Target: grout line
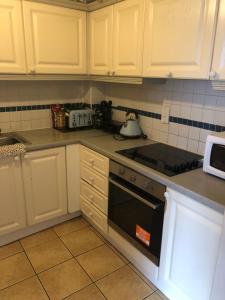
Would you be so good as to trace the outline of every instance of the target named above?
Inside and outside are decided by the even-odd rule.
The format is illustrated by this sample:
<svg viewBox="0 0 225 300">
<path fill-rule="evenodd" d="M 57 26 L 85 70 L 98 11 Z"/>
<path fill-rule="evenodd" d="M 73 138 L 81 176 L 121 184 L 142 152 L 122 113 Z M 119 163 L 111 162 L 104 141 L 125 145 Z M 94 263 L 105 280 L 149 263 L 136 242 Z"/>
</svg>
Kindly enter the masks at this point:
<svg viewBox="0 0 225 300">
<path fill-rule="evenodd" d="M 122 266 L 121 266 L 115 270 L 107 274 L 100 278 L 95 280 L 96 281 L 92 281 L 96 284 L 99 280 L 100 281 L 106 277 L 109 276 L 114 273 L 123 268 L 127 267 L 129 265 L 124 265 Z"/>
<path fill-rule="evenodd" d="M 78 264 L 87 275 L 88 277 L 91 281 L 93 284 L 93 280 L 92 279 L 86 271 L 85 269 L 84 271 L 84 269 L 76 258 L 72 253 L 69 248 L 67 248 L 67 247 L 63 241 L 62 242 L 64 245 L 66 247 L 72 256 Z"/>
<path fill-rule="evenodd" d="M 71 257 L 61 262 L 56 264 L 57 265 L 52 266 L 49 268 L 38 273 L 35 271 L 35 272 L 38 276 L 43 273 L 52 269 L 55 267 L 56 267 L 66 262 L 68 262 L 68 261 L 73 259 L 75 257 Z"/>
<path fill-rule="evenodd" d="M 85 289 L 95 283 L 91 282 L 91 283 L 84 287 L 68 295 L 61 299 L 62 300 L 66 299 L 71 296 Z"/>
<path fill-rule="evenodd" d="M 33 277 L 37 277 L 36 273 L 24 279 L 10 285 L 1 289 L 0 288 L 0 293 L 5 290 L 14 286 L 27 280 Z"/>
<path fill-rule="evenodd" d="M 26 252 L 25 253 L 25 254 L 27 258 L 30 263 L 33 270 L 41 285 L 47 295 L 48 298 L 50 299 L 50 298 L 45 288 L 37 275 L 37 273 L 34 268 Z"/>
<path fill-rule="evenodd" d="M 64 234 L 60 236 L 57 232 L 56 233 L 54 229 L 53 229 L 57 236 L 61 239 L 61 238 L 66 236 L 75 232 L 78 232 L 86 229 L 90 227 L 91 226 L 87 225 L 86 226 L 77 230 L 74 230 L 68 233 Z"/>
<path fill-rule="evenodd" d="M 94 284 L 103 296 L 106 300 L 108 300 L 108 299 L 103 293 L 100 288 L 96 285 L 96 284 L 95 282 Z"/>
</svg>

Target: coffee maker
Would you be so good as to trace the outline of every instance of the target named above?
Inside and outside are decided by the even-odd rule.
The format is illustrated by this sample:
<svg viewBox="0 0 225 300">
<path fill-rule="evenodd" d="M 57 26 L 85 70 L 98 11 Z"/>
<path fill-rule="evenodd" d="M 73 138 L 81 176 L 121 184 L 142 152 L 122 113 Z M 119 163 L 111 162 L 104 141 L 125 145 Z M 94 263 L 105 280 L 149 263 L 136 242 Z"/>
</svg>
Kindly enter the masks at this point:
<svg viewBox="0 0 225 300">
<path fill-rule="evenodd" d="M 112 101 L 107 101 L 103 100 L 105 101 L 101 101 L 100 104 L 95 105 L 94 123 L 94 127 L 98 129 L 102 129 L 108 132 L 117 133 L 119 133 L 122 124 L 123 123 L 112 120 Z"/>
</svg>

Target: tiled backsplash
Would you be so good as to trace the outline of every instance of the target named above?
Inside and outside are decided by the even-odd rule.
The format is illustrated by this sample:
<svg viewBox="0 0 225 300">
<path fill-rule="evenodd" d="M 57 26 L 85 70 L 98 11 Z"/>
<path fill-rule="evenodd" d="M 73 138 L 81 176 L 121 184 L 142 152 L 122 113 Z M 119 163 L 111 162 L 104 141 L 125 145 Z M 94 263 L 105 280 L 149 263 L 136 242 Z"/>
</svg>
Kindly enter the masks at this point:
<svg viewBox="0 0 225 300">
<path fill-rule="evenodd" d="M 203 154 L 207 135 L 211 132 L 225 130 L 225 92 L 212 89 L 210 81 L 196 80 L 172 80 L 158 81 L 145 80 L 143 87 L 118 84 L 98 84 L 97 87 L 107 100 L 112 100 L 113 104 L 115 108 L 113 118 L 120 121 L 124 121 L 125 117 L 125 108 L 131 108 L 139 110 L 142 112 L 140 116 L 140 122 L 144 131 L 150 138 L 198 153 Z M 169 124 L 163 124 L 158 116 L 162 114 L 162 106 L 163 102 L 170 104 L 170 120 Z"/>
<path fill-rule="evenodd" d="M 44 128 L 48 128 L 52 126 L 50 108 L 50 104 L 57 103 L 71 103 L 84 102 L 89 86 L 82 82 L 60 81 L 5 81 L 0 81 L 0 128 L 4 132 L 35 129 Z"/>
<path fill-rule="evenodd" d="M 225 91 L 219 91 L 212 89 L 210 81 L 192 80 L 149 80 L 145 79 L 143 86 L 136 86 L 124 84 L 96 83 L 64 81 L 0 81 L 0 127 L 4 132 L 51 127 L 51 116 L 49 105 L 55 103 L 75 103 L 79 102 L 96 103 L 105 99 L 113 101 L 114 111 L 113 118 L 120 121 L 124 121 L 127 108 L 137 109 L 140 114 L 140 122 L 144 132 L 152 139 L 166 143 L 195 152 L 203 154 L 207 135 L 211 132 L 225 130 Z M 165 124 L 161 123 L 162 106 L 163 102 L 170 104 L 170 120 L 169 124 Z"/>
</svg>

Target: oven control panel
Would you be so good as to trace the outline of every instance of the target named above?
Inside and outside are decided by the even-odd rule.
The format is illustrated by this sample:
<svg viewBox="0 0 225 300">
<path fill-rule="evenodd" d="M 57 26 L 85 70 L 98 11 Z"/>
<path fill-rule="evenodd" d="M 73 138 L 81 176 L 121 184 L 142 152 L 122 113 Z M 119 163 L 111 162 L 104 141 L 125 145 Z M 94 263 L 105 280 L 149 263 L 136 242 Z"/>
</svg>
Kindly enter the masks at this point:
<svg viewBox="0 0 225 300">
<path fill-rule="evenodd" d="M 154 180 L 143 175 L 127 167 L 116 162 L 111 160 L 110 163 L 110 173 L 111 173 L 119 177 L 133 185 L 161 200 L 161 201 L 165 201 L 165 199 L 164 195 L 166 191 L 166 186 L 163 185 Z"/>
</svg>

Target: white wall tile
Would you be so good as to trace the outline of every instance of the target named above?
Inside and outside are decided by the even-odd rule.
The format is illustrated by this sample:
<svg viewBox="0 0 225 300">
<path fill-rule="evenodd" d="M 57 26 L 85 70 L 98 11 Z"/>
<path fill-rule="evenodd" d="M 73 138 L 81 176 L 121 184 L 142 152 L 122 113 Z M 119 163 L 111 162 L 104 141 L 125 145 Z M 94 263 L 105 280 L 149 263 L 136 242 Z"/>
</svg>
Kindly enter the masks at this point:
<svg viewBox="0 0 225 300">
<path fill-rule="evenodd" d="M 173 134 L 169 134 L 168 137 L 168 144 L 172 146 L 177 146 L 178 140 L 178 136 Z"/>
<path fill-rule="evenodd" d="M 190 127 L 189 132 L 189 138 L 193 140 L 197 140 L 197 142 L 200 138 L 200 128 L 194 127 Z"/>
<path fill-rule="evenodd" d="M 225 111 L 217 111 L 216 110 L 215 115 L 216 124 L 223 126 L 225 126 Z"/>
<path fill-rule="evenodd" d="M 188 137 L 189 133 L 189 126 L 181 124 L 179 124 L 179 128 L 178 135 L 182 137 Z"/>
<path fill-rule="evenodd" d="M 198 148 L 198 152 L 200 155 L 204 155 L 205 147 L 205 143 L 201 142 L 199 142 Z"/>
<path fill-rule="evenodd" d="M 200 131 L 200 141 L 205 143 L 208 135 L 209 135 L 213 132 L 208 130 L 202 129 Z"/>
<path fill-rule="evenodd" d="M 177 147 L 183 149 L 187 149 L 188 139 L 184 137 L 179 136 L 178 138 Z"/>
<path fill-rule="evenodd" d="M 178 135 L 179 133 L 179 124 L 174 123 L 170 123 L 169 126 L 169 133 L 174 135 Z"/>
<path fill-rule="evenodd" d="M 198 148 L 199 142 L 196 140 L 189 139 L 188 142 L 187 150 L 191 152 L 197 153 L 198 152 Z"/>
<path fill-rule="evenodd" d="M 201 121 L 202 119 L 202 109 L 199 107 L 192 106 L 191 111 L 190 119 L 196 121 Z"/>
<path fill-rule="evenodd" d="M 214 110 L 204 109 L 203 108 L 202 117 L 202 121 L 204 122 L 213 124 L 214 122 L 215 112 Z"/>
</svg>

